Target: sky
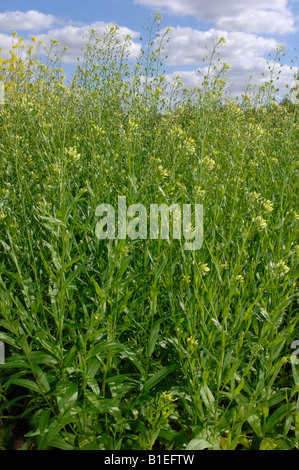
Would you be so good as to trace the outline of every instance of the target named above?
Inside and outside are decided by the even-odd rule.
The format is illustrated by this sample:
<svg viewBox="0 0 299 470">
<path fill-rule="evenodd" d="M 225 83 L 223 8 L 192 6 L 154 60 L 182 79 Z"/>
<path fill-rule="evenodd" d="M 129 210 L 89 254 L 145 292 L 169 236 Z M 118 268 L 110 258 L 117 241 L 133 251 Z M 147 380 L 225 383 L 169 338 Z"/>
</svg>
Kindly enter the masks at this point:
<svg viewBox="0 0 299 470">
<path fill-rule="evenodd" d="M 170 40 L 165 47 L 165 74 L 170 78 L 179 74 L 183 83 L 187 87 L 199 86 L 201 82 L 204 70 L 203 58 L 207 56 L 216 37 L 224 37 L 226 41 L 219 50 L 220 59 L 232 66 L 228 76 L 233 87 L 231 93 L 236 96 L 243 92 L 250 76 L 253 76 L 253 81 L 258 84 L 269 78 L 268 66 L 272 64 L 273 54 L 277 45 L 283 45 L 286 49 L 282 58 L 278 85 L 281 97 L 287 92 L 286 85 L 291 85 L 299 65 L 298 55 L 299 41 L 299 0 L 86 0 L 82 1 L 74 0 L 0 0 L 0 45 L 3 49 L 2 55 L 7 55 L 11 45 L 11 35 L 14 30 L 27 41 L 34 35 L 38 39 L 49 40 L 53 37 L 69 49 L 63 60 L 63 66 L 68 74 L 73 69 L 78 57 L 82 57 L 83 38 L 91 28 L 101 32 L 108 25 L 115 24 L 119 26 L 121 34 L 130 34 L 132 38 L 131 54 L 133 61 L 140 52 L 140 36 L 145 37 L 144 27 L 148 26 L 150 15 L 158 12 L 162 14 L 161 28 L 170 27 L 172 31 Z M 293 72 L 289 66 L 294 66 Z"/>
</svg>

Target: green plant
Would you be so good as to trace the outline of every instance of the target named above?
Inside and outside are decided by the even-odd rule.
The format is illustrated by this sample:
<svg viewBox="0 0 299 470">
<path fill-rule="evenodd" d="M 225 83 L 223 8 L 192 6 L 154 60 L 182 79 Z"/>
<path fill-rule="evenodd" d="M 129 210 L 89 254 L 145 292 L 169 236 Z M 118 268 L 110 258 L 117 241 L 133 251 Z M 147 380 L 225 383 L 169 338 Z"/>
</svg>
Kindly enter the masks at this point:
<svg viewBox="0 0 299 470">
<path fill-rule="evenodd" d="M 291 343 L 298 338 L 298 211 L 294 204 L 298 188 L 298 110 L 273 103 L 271 78 L 266 90 L 266 106 L 261 89 L 253 104 L 224 97 L 226 65 L 214 57 L 224 39 L 215 39 L 202 87 L 186 91 L 177 77 L 169 88 L 160 71 L 164 46 L 170 31 L 159 32 L 161 16 L 157 14 L 151 21 L 139 61 L 134 65 L 129 53 L 130 37 L 121 38 L 115 26 L 99 35 L 93 30 L 87 40 L 83 64 L 79 64 L 70 82 L 66 86 L 56 41 L 46 46 L 46 65 L 32 54 L 18 56 L 13 48 L 10 59 L 0 59 L 0 77 L 5 81 L 6 101 L 0 108 L 0 340 L 6 344 L 6 362 L 0 366 L 0 446 L 10 450 L 16 438 L 23 436 L 25 449 L 169 449 L 298 449 L 298 367 L 291 359 Z M 98 240 L 95 234 L 97 206 L 103 201 L 117 207 L 117 196 L 126 196 L 128 204 L 204 204 L 204 243 L 200 250 L 186 251 L 181 240 L 124 239 Z"/>
</svg>

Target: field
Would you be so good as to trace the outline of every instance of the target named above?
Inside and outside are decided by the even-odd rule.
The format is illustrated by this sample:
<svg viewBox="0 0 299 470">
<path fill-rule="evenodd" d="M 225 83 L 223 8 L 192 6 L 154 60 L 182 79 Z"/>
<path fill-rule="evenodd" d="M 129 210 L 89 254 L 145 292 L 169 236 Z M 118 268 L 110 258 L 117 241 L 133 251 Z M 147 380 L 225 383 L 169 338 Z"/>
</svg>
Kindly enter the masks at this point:
<svg viewBox="0 0 299 470">
<path fill-rule="evenodd" d="M 275 101 L 277 72 L 282 51 L 277 48 L 275 63 L 269 71 L 269 80 L 257 90 L 250 86 L 239 101 L 226 97 L 229 69 L 217 56 L 223 39 L 215 39 L 213 53 L 207 58 L 208 70 L 200 89 L 185 90 L 178 78 L 170 85 L 163 73 L 163 45 L 169 38 L 160 34 L 158 14 L 149 24 L 140 61 L 131 65 L 128 49 L 129 37 L 121 42 L 114 27 L 101 38 L 91 31 L 84 63 L 78 66 L 67 86 L 56 41 L 46 45 L 46 57 L 42 63 L 35 52 L 45 47 L 35 37 L 27 51 L 15 33 L 10 59 L 0 59 L 0 79 L 5 83 L 5 103 L 0 106 L 0 340 L 5 344 L 5 363 L 0 366 L 0 448 L 11 450 L 19 439 L 24 449 L 106 450 L 261 449 L 290 450 L 299 448 L 298 284 L 298 164 L 299 142 L 298 105 L 286 100 L 283 105 Z M 203 205 L 203 242 L 200 249 L 186 250 L 183 239 L 168 238 L 129 238 L 99 239 L 94 232 L 99 221 L 95 211 L 102 202 L 117 208 L 118 197 L 126 196 L 127 206 L 140 203 L 148 210 L 151 204 Z"/>
</svg>

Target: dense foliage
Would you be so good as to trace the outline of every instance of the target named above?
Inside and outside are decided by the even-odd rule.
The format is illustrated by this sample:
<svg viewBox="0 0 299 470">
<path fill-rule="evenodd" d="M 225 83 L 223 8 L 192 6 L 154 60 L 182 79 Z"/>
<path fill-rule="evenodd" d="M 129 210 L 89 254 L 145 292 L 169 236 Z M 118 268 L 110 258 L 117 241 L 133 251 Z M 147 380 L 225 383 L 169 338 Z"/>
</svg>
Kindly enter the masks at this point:
<svg viewBox="0 0 299 470">
<path fill-rule="evenodd" d="M 4 450 L 12 448 L 17 437 L 24 437 L 26 449 L 296 449 L 299 443 L 299 368 L 291 344 L 299 339 L 298 316 L 298 155 L 299 149 L 297 108 L 275 104 L 271 78 L 255 95 L 245 94 L 240 102 L 225 97 L 227 65 L 216 59 L 216 50 L 222 41 L 217 39 L 201 89 L 184 90 L 178 78 L 171 84 L 160 71 L 164 43 L 169 37 L 160 35 L 158 14 L 147 29 L 148 39 L 136 64 L 130 63 L 129 38 L 119 39 L 117 27 L 99 37 L 93 30 L 86 46 L 84 63 L 78 66 L 68 86 L 60 64 L 57 40 L 46 46 L 46 60 L 40 62 L 34 48 L 44 48 L 34 37 L 24 57 L 21 38 L 15 37 L 10 59 L 0 59 L 0 78 L 5 82 L 5 104 L 0 105 L 0 336 L 5 345 L 7 359 L 0 367 L 0 444 Z M 196 251 L 183 250 L 184 240 L 97 240 L 95 210 L 100 203 L 109 203 L 117 208 L 117 196 L 126 196 L 127 204 L 141 203 L 148 208 L 150 204 L 204 204 L 204 245 Z"/>
</svg>

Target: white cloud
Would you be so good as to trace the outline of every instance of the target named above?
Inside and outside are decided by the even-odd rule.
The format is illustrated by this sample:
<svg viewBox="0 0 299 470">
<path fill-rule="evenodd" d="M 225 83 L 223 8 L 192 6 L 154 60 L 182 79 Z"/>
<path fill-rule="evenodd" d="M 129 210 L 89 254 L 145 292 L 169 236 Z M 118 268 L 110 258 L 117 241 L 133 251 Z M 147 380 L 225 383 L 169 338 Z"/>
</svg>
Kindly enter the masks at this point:
<svg viewBox="0 0 299 470">
<path fill-rule="evenodd" d="M 288 0 L 250 0 L 228 0 L 226 1 L 220 0 L 133 0 L 138 4 L 144 5 L 174 14 L 183 16 L 188 15 L 194 16 L 200 20 L 207 22 L 214 22 L 216 28 L 224 28 L 233 31 L 242 31 L 270 34 L 280 34 L 293 33 L 296 31 L 295 24 L 295 19 L 290 8 L 288 6 Z"/>
<path fill-rule="evenodd" d="M 229 16 L 224 16 L 217 21 L 217 26 L 229 30 L 234 30 L 236 29 L 248 32 L 253 31 L 258 33 L 277 34 L 277 33 L 286 34 L 294 32 L 294 19 L 290 11 L 286 10 L 283 14 L 279 11 L 272 11 L 248 9 L 247 11 L 233 17 Z"/>
<path fill-rule="evenodd" d="M 267 67 L 266 60 L 260 59 L 255 65 L 255 67 L 249 68 L 245 71 L 243 67 L 235 67 L 231 69 L 228 75 L 229 80 L 226 88 L 228 91 L 228 96 L 239 97 L 245 92 L 247 83 L 258 87 L 263 84 L 268 77 L 263 77 L 262 73 L 266 71 Z M 207 68 L 205 67 L 200 70 L 201 74 L 197 71 L 190 71 L 178 70 L 166 76 L 168 82 L 172 81 L 175 77 L 179 76 L 185 88 L 189 88 L 200 87 L 205 73 L 207 72 Z M 290 86 L 294 78 L 292 72 L 288 66 L 282 66 L 279 80 L 274 82 L 275 87 L 279 89 L 278 95 L 281 99 L 285 94 L 289 93 L 289 89 L 285 86 Z"/>
<path fill-rule="evenodd" d="M 275 50 L 278 42 L 272 38 L 267 38 L 250 33 L 242 32 L 228 32 L 223 30 L 213 29 L 206 31 L 196 30 L 188 27 L 186 28 L 177 27 L 172 29 L 172 37 L 166 46 L 165 53 L 168 55 L 167 64 L 178 68 L 171 76 L 175 76 L 178 72 L 180 74 L 185 87 L 199 86 L 203 76 L 206 72 L 206 61 L 204 64 L 203 59 L 207 57 L 209 60 L 213 44 L 213 39 L 223 37 L 226 39 L 226 43 L 219 47 L 218 52 L 214 58 L 214 63 L 218 57 L 224 62 L 232 66 L 228 74 L 229 81 L 233 86 L 233 95 L 240 94 L 244 89 L 246 82 L 251 74 L 254 78 L 254 82 L 259 85 L 270 78 L 268 66 L 273 64 L 271 58 L 265 58 L 266 54 Z M 289 67 L 285 65 L 281 69 L 280 78 L 277 84 L 283 90 L 283 94 L 286 93 L 285 85 L 290 83 L 292 79 L 292 73 Z M 193 65 L 202 72 L 200 74 L 196 71 L 181 71 L 180 67 L 189 65 Z M 279 70 L 278 64 L 275 73 Z"/>
<path fill-rule="evenodd" d="M 107 32 L 109 27 L 115 24 L 98 21 L 90 24 L 80 25 L 67 24 L 60 27 L 49 29 L 45 32 L 36 35 L 38 40 L 43 40 L 46 47 L 46 40 L 49 44 L 53 38 L 58 41 L 62 47 L 66 47 L 67 51 L 62 55 L 62 62 L 67 63 L 76 63 L 78 57 L 81 61 L 83 57 L 83 50 L 90 34 L 91 29 L 95 30 L 100 37 L 102 36 L 105 31 Z M 132 59 L 136 58 L 140 53 L 141 46 L 139 42 L 135 42 L 134 39 L 138 38 L 139 40 L 140 33 L 132 30 L 122 25 L 118 30 L 118 37 L 121 41 L 124 36 L 130 35 L 131 39 L 128 51 Z M 10 34 L 0 34 L 0 46 L 3 50 L 1 55 L 8 59 L 9 56 L 9 50 L 12 45 L 12 38 Z M 25 44 L 30 42 L 31 34 L 35 29 L 31 29 L 28 38 L 24 37 Z M 13 29 L 18 30 L 16 23 L 12 22 L 10 26 L 13 26 Z M 40 48 L 40 53 L 43 53 L 43 48 Z M 35 22 L 35 25 L 37 29 L 37 22 Z M 18 29 L 25 29 L 23 24 L 23 27 Z M 17 38 L 13 41 L 17 43 Z M 60 47 L 55 49 L 60 51 Z M 14 12 L 10 12 L 13 16 Z M 14 18 L 18 18 L 17 14 Z M 34 18 L 38 18 L 37 14 Z M 32 28 L 34 22 L 32 20 Z M 50 26 L 53 23 L 49 22 Z M 41 22 L 38 24 L 41 26 Z M 44 22 L 44 27 L 46 27 Z"/>
<path fill-rule="evenodd" d="M 12 44 L 12 40 L 11 36 L 4 34 L 0 33 L 0 48 L 3 49 L 3 50 L 0 55 L 1 56 L 5 58 L 9 57 L 8 56 L 8 52 Z"/>
<path fill-rule="evenodd" d="M 213 28 L 207 31 L 196 30 L 189 27 L 177 27 L 172 29 L 172 35 L 171 39 L 165 47 L 165 51 L 168 56 L 167 63 L 170 65 L 191 65 L 189 64 L 199 65 L 212 48 L 213 40 L 217 37 L 225 37 L 226 43 L 218 49 L 221 59 L 231 65 L 241 64 L 245 67 L 257 58 L 261 57 L 275 48 L 277 44 L 276 40 L 272 38 L 267 38 L 250 33 L 242 32 L 228 32 L 224 30 Z"/>
<path fill-rule="evenodd" d="M 63 57 L 63 61 L 67 63 L 71 63 L 76 61 L 78 57 L 82 59 L 82 49 L 84 49 L 86 42 L 90 34 L 90 30 L 93 29 L 100 35 L 102 35 L 108 27 L 113 25 L 100 21 L 99 22 L 95 22 L 88 25 L 79 26 L 67 25 L 63 27 L 50 30 L 45 34 L 38 37 L 39 39 L 43 39 L 45 41 L 50 41 L 52 38 L 58 40 L 61 45 L 67 47 L 67 51 Z M 140 52 L 140 44 L 134 42 L 133 39 L 139 37 L 139 33 L 132 30 L 126 27 L 119 27 L 118 36 L 121 40 L 122 36 L 130 35 L 132 39 L 129 50 L 132 57 L 137 57 Z"/>
<path fill-rule="evenodd" d="M 50 28 L 54 23 L 58 21 L 54 16 L 50 14 L 46 14 L 39 12 L 35 10 L 30 10 L 26 12 L 15 11 L 11 11 L 0 13 L 0 30 L 4 31 L 19 30 L 28 30 L 32 32 L 37 31 L 44 29 Z"/>
</svg>

